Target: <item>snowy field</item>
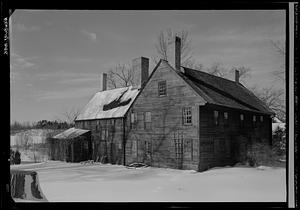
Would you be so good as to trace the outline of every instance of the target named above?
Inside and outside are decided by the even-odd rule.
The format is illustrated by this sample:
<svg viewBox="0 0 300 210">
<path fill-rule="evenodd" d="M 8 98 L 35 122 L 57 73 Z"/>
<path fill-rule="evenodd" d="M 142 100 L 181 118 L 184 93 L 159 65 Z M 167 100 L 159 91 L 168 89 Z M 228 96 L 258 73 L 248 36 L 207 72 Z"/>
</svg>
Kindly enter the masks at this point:
<svg viewBox="0 0 300 210">
<path fill-rule="evenodd" d="M 104 202 L 132 201 L 137 202 L 141 201 L 198 202 L 204 201 L 213 202 L 217 201 L 244 202 L 286 202 L 285 168 L 277 168 L 263 167 L 253 168 L 245 166 L 241 166 L 220 168 L 214 168 L 204 172 L 198 172 L 191 170 L 181 170 L 149 167 L 145 168 L 128 168 L 119 165 L 101 164 L 94 164 L 68 163 L 57 161 L 50 161 L 42 163 L 17 165 L 11 165 L 11 169 L 28 169 L 37 171 L 39 178 L 41 188 L 48 201 L 57 202 Z"/>
</svg>

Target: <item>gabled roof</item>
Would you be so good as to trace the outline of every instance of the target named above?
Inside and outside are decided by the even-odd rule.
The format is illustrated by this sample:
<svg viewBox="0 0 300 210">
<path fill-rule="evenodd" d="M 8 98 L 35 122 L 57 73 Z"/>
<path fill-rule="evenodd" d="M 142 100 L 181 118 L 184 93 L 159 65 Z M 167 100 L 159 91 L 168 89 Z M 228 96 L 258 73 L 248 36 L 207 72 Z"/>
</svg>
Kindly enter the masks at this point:
<svg viewBox="0 0 300 210">
<path fill-rule="evenodd" d="M 274 114 L 274 112 L 269 108 L 259 99 L 250 91 L 241 84 L 236 82 L 209 74 L 208 73 L 184 67 L 183 66 L 184 72 L 176 71 L 196 92 L 207 101 L 207 103 L 212 104 L 235 108 L 249 111 L 260 112 L 266 114 Z"/>
<path fill-rule="evenodd" d="M 58 134 L 51 138 L 58 139 L 72 139 L 82 135 L 90 131 L 90 130 L 79 129 L 77 128 L 72 127 L 72 128 L 66 130 L 61 133 Z"/>
<path fill-rule="evenodd" d="M 75 121 L 84 120 L 102 119 L 117 118 L 124 117 L 127 111 L 130 107 L 140 90 L 131 86 L 130 87 L 126 87 L 113 89 L 104 91 L 97 92 L 84 108 L 82 110 L 75 120 Z"/>
</svg>

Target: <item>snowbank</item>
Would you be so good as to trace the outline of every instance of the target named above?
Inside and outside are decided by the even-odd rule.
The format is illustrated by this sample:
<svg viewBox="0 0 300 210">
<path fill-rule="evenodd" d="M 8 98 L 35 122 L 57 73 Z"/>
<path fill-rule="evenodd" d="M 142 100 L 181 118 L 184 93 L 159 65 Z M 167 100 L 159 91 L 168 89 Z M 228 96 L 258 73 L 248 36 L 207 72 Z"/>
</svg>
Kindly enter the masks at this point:
<svg viewBox="0 0 300 210">
<path fill-rule="evenodd" d="M 285 168 L 262 167 L 256 168 L 241 166 L 221 168 L 214 168 L 204 172 L 198 172 L 191 170 L 181 170 L 149 167 L 145 168 L 126 168 L 125 166 L 105 164 L 96 164 L 86 165 L 78 163 L 66 163 L 58 161 L 51 161 L 42 164 L 22 165 L 11 166 L 17 168 L 24 170 L 34 170 L 38 172 L 40 180 L 40 186 L 49 201 L 60 202 L 105 202 L 132 201 L 136 202 L 145 201 L 164 201 L 175 202 L 179 201 L 204 202 L 227 201 L 234 202 L 238 201 L 247 202 L 284 202 L 286 198 L 285 177 Z"/>
</svg>

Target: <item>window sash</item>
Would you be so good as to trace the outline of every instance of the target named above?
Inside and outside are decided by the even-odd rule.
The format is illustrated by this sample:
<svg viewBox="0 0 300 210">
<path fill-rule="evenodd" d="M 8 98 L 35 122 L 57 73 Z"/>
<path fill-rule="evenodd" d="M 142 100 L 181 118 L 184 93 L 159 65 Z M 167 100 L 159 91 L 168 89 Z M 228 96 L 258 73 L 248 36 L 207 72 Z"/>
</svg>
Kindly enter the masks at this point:
<svg viewBox="0 0 300 210">
<path fill-rule="evenodd" d="M 228 120 L 228 112 L 224 112 L 224 119 L 227 120 Z"/>
<path fill-rule="evenodd" d="M 240 114 L 240 120 L 243 121 L 244 119 L 244 115 L 242 114 Z"/>
<path fill-rule="evenodd" d="M 161 96 L 165 96 L 166 94 L 166 81 L 161 81 L 159 82 L 158 83 L 158 95 Z"/>
<path fill-rule="evenodd" d="M 214 111 L 214 123 L 215 125 L 219 125 L 219 112 L 218 111 Z"/>
<path fill-rule="evenodd" d="M 192 124 L 192 111 L 191 107 L 184 107 L 183 110 L 183 123 L 184 125 L 188 125 Z"/>
<path fill-rule="evenodd" d="M 131 113 L 131 123 L 132 125 L 135 121 L 135 113 Z"/>
<path fill-rule="evenodd" d="M 151 112 L 145 112 L 145 121 L 146 123 L 151 122 Z"/>
</svg>

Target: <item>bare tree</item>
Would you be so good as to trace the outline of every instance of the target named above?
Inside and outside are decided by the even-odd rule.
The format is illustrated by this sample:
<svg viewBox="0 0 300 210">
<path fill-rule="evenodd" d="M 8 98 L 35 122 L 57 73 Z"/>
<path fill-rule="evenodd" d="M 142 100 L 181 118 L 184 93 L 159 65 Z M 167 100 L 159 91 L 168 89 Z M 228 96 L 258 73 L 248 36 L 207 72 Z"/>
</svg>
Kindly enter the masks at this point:
<svg viewBox="0 0 300 210">
<path fill-rule="evenodd" d="M 279 69 L 273 72 L 272 74 L 281 81 L 284 82 L 285 80 L 285 55 L 286 57 L 285 45 L 284 41 L 278 41 L 270 40 L 271 44 L 276 53 L 277 53 L 278 57 L 281 61 L 282 62 Z"/>
<path fill-rule="evenodd" d="M 74 122 L 75 118 L 79 115 L 81 110 L 78 108 L 73 107 L 68 109 L 67 109 L 64 111 L 62 113 L 63 120 L 60 121 L 65 121 L 69 124 L 74 124 Z"/>
<path fill-rule="evenodd" d="M 133 85 L 137 85 L 135 83 L 135 77 L 133 69 L 131 65 L 119 64 L 109 69 L 107 77 L 108 85 L 109 88 L 126 87 Z"/>
<path fill-rule="evenodd" d="M 185 66 L 189 68 L 199 69 L 199 70 L 203 67 L 202 65 L 197 63 L 193 58 L 193 54 L 191 44 L 191 40 L 189 36 L 189 31 L 185 30 L 175 32 L 171 29 L 169 27 L 166 31 L 161 31 L 158 37 L 157 43 L 155 45 L 156 50 L 160 59 L 163 59 L 169 61 L 172 55 L 170 55 L 170 51 L 174 45 L 176 35 L 177 36 L 181 38 L 181 56 L 182 66 Z M 154 62 L 158 64 L 158 59 L 154 58 Z"/>
<path fill-rule="evenodd" d="M 276 113 L 276 115 L 280 120 L 285 121 L 285 117 L 286 113 L 285 108 L 284 91 L 281 89 L 276 89 L 272 86 L 270 87 L 260 89 L 256 87 L 251 88 L 252 92 L 262 101 L 270 108 Z"/>
<path fill-rule="evenodd" d="M 213 63 L 211 67 L 207 68 L 206 71 L 211 74 L 217 76 L 224 78 L 227 77 L 229 72 L 228 73 L 228 69 L 226 69 L 220 62 L 217 62 Z"/>
</svg>

